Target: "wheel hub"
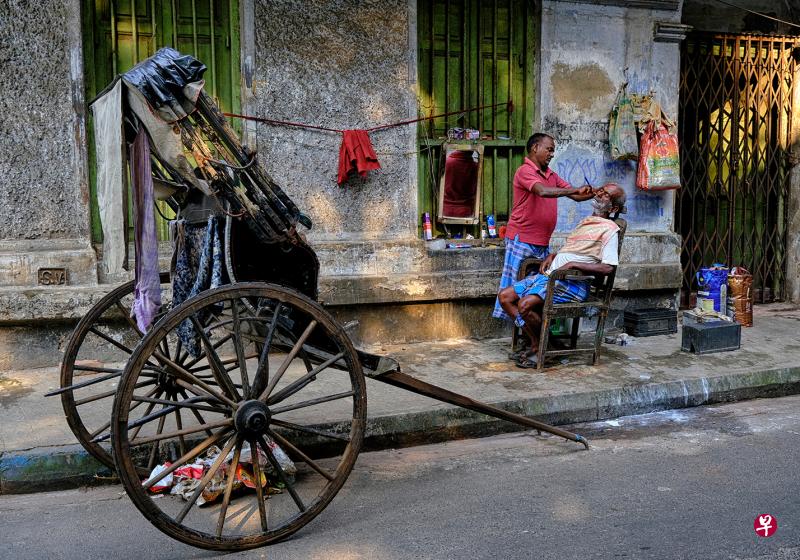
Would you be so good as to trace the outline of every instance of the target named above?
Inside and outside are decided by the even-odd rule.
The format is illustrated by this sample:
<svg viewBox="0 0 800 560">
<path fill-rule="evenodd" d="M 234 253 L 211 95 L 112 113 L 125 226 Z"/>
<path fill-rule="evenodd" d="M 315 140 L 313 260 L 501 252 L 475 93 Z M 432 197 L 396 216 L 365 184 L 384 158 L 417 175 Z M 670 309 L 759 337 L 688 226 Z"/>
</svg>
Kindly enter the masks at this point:
<svg viewBox="0 0 800 560">
<path fill-rule="evenodd" d="M 170 372 L 163 369 L 161 369 L 158 374 L 157 381 L 159 388 L 168 393 L 174 393 L 178 391 L 179 387 L 176 381 L 176 376 Z"/>
<path fill-rule="evenodd" d="M 234 421 L 237 431 L 245 435 L 255 436 L 263 434 L 268 428 L 271 416 L 269 409 L 265 403 L 257 400 L 248 400 L 241 404 L 238 408 L 235 415 Z"/>
</svg>

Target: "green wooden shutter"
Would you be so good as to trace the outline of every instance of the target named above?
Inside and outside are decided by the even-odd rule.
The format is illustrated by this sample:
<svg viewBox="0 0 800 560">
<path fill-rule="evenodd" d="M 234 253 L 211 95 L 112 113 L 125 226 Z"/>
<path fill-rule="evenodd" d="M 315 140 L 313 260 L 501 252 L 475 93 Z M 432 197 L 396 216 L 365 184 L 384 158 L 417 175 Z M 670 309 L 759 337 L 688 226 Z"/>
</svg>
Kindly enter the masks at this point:
<svg viewBox="0 0 800 560">
<path fill-rule="evenodd" d="M 494 214 L 498 220 L 507 219 L 512 205 L 511 187 L 514 173 L 524 159 L 525 143 L 532 132 L 534 83 L 533 77 L 534 15 L 533 3 L 525 0 L 418 0 L 418 45 L 420 108 L 423 115 L 431 115 L 505 102 L 511 99 L 514 108 L 512 113 L 501 107 L 424 121 L 419 128 L 419 199 L 421 211 L 436 215 L 436 189 L 440 160 L 440 146 L 450 127 L 478 128 L 487 139 L 480 140 L 485 147 L 481 208 L 483 215 Z"/>
<path fill-rule="evenodd" d="M 224 111 L 240 112 L 240 72 L 239 17 L 237 0 L 83 0 L 84 59 L 86 99 L 91 100 L 119 74 L 126 71 L 164 46 L 170 46 L 185 54 L 194 56 L 207 65 L 208 69 L 204 76 L 207 90 L 217 101 Z M 98 243 L 101 239 L 100 221 L 96 200 L 93 128 L 89 122 L 90 184 L 93 240 Z M 160 239 L 167 239 L 167 223 L 158 216 L 157 220 Z M 161 208 L 167 217 L 169 210 L 164 204 Z"/>
</svg>

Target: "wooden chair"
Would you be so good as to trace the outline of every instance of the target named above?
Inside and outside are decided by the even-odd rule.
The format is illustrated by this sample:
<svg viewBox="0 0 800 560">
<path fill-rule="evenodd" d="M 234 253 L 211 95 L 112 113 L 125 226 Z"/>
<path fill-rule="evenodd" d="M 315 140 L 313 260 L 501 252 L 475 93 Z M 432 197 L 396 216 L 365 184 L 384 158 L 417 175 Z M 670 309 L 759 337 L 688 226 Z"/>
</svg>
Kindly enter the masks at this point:
<svg viewBox="0 0 800 560">
<path fill-rule="evenodd" d="M 605 322 L 610 308 L 611 295 L 617 268 L 615 265 L 608 275 L 591 275 L 572 270 L 566 271 L 554 271 L 549 278 L 547 293 L 542 312 L 542 326 L 538 353 L 537 370 L 542 370 L 547 357 L 591 353 L 591 365 L 596 364 L 603 339 Z M 555 303 L 553 297 L 556 280 L 578 280 L 593 277 L 588 298 L 585 302 Z M 590 316 L 589 311 L 593 308 L 597 310 L 597 322 L 593 346 L 588 348 L 577 348 L 581 318 Z M 522 261 L 517 277 L 519 281 L 541 266 L 542 259 L 529 258 Z M 560 318 L 571 318 L 571 327 L 568 335 L 554 335 L 550 333 L 550 328 L 554 320 Z M 614 220 L 619 227 L 618 248 L 620 252 L 628 223 L 617 214 Z M 517 351 L 520 338 L 523 334 L 521 328 L 514 326 L 512 337 L 512 351 Z M 552 339 L 567 341 L 566 348 L 547 348 Z"/>
</svg>

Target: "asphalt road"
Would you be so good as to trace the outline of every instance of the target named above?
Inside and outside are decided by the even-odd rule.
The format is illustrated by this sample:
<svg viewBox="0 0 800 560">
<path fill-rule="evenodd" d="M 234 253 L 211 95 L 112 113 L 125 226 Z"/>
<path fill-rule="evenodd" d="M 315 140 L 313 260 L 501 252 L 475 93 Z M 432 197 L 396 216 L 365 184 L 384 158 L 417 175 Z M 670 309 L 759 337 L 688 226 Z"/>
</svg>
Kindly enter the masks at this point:
<svg viewBox="0 0 800 560">
<path fill-rule="evenodd" d="M 287 541 L 265 548 L 229 556 L 233 558 L 306 559 L 440 559 L 509 558 L 554 559 L 675 558 L 698 559 L 800 559 L 800 483 L 796 477 L 800 442 L 800 396 L 644 415 L 573 427 L 593 442 L 589 452 L 570 442 L 526 433 L 361 455 L 344 489 L 320 516 Z M 96 489 L 0 497 L 0 558 L 162 559 L 211 558 L 218 556 L 177 543 L 155 529 L 136 511 L 119 486 Z M 753 524 L 757 514 L 773 514 L 779 529 L 767 539 L 756 535 Z"/>
</svg>

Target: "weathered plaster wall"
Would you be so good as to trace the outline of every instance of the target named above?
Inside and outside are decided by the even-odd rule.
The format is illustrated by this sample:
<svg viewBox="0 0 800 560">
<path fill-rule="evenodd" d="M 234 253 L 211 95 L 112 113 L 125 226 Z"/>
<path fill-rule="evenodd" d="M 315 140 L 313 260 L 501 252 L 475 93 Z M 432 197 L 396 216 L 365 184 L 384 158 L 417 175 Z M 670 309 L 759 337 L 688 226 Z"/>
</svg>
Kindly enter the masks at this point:
<svg viewBox="0 0 800 560">
<path fill-rule="evenodd" d="M 673 192 L 646 193 L 635 189 L 635 163 L 611 160 L 608 151 L 608 116 L 620 86 L 627 81 L 630 93 L 653 93 L 669 116 L 677 118 L 678 104 L 679 44 L 654 42 L 653 35 L 655 21 L 678 21 L 681 10 L 659 10 L 552 0 L 542 4 L 540 74 L 540 122 L 543 129 L 556 137 L 558 148 L 551 167 L 573 184 L 584 184 L 584 178 L 594 185 L 612 181 L 622 184 L 628 196 L 628 219 L 630 231 L 661 232 L 673 231 Z M 569 231 L 583 217 L 590 213 L 590 206 L 563 199 L 559 203 L 558 231 Z"/>
<path fill-rule="evenodd" d="M 69 0 L 47 0 L 40 2 L 11 0 L 0 3 L 0 175 L 4 184 L 0 190 L 0 287 L 36 286 L 38 269 L 64 267 L 68 284 L 89 285 L 97 283 L 96 258 L 89 242 L 89 208 L 84 146 L 82 71 L 79 3 Z"/>
<path fill-rule="evenodd" d="M 32 2 L 25 0 L 8 0 L 0 3 L 0 147 L 0 174 L 4 185 L 0 192 L 0 240 L 23 239 L 79 238 L 88 236 L 89 219 L 87 211 L 88 191 L 80 155 L 84 140 L 84 132 L 80 121 L 82 96 L 79 3 L 71 0 L 47 0 Z"/>
<path fill-rule="evenodd" d="M 258 0 L 254 2 L 255 38 L 254 69 L 249 108 L 254 114 L 274 119 L 295 121 L 337 129 L 360 129 L 403 120 L 416 116 L 416 99 L 411 83 L 416 69 L 410 64 L 417 45 L 411 42 L 408 0 L 329 0 L 313 2 L 298 0 Z M 412 125 L 371 133 L 371 138 L 382 169 L 370 173 L 366 179 L 354 178 L 341 188 L 336 183 L 341 134 L 277 126 L 259 125 L 257 129 L 257 147 L 268 170 L 315 223 L 310 240 L 382 238 L 415 238 L 417 221 L 416 184 L 416 130 Z"/>
</svg>

